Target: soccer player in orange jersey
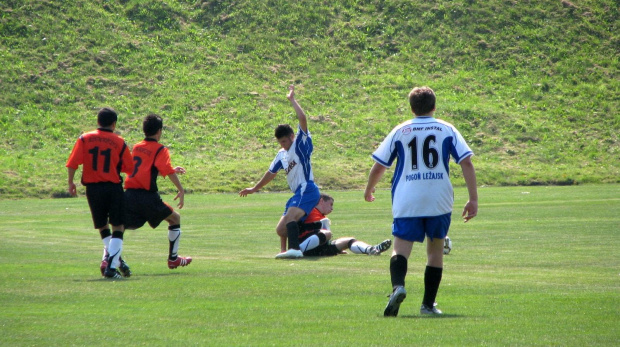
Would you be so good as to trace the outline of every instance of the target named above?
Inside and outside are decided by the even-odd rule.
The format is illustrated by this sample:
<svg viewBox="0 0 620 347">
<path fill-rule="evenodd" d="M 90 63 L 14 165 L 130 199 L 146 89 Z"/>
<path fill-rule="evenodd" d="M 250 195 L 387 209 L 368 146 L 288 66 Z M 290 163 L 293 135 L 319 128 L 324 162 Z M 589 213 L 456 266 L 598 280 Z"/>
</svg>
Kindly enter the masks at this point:
<svg viewBox="0 0 620 347">
<path fill-rule="evenodd" d="M 104 246 L 104 253 L 100 268 L 102 275 L 108 278 L 121 278 L 121 273 L 128 278 L 132 273 L 127 265 L 121 258 L 124 228 L 123 224 L 123 194 L 121 172 L 129 173 L 133 172 L 133 163 L 129 149 L 123 138 L 114 133 L 118 116 L 112 108 L 102 108 L 98 113 L 98 129 L 81 135 L 76 142 L 66 165 L 68 172 L 68 191 L 73 196 L 77 196 L 77 189 L 74 180 L 75 174 L 79 166 L 83 166 L 81 182 L 86 188 L 86 195 L 95 228 L 99 230 Z M 110 223 L 112 227 L 112 233 L 110 229 Z"/>
<path fill-rule="evenodd" d="M 374 246 L 368 244 L 353 237 L 340 237 L 332 242 L 331 221 L 327 217 L 333 210 L 334 199 L 330 195 L 321 193 L 319 202 L 299 227 L 301 231 L 299 237 L 300 247 L 303 252 L 304 256 L 332 256 L 345 253 L 346 248 L 356 254 L 379 255 L 391 247 L 391 240 L 388 239 Z"/>
<path fill-rule="evenodd" d="M 165 219 L 168 223 L 169 252 L 168 261 L 168 268 L 174 269 L 180 266 L 185 266 L 191 264 L 192 258 L 178 256 L 178 250 L 181 232 L 181 218 L 179 213 L 161 199 L 158 192 L 157 181 L 158 176 L 168 177 L 179 191 L 173 200 L 179 200 L 178 209 L 182 208 L 184 204 L 184 189 L 177 175 L 186 173 L 185 169 L 181 167 L 172 167 L 168 149 L 163 145 L 159 143 L 163 128 L 163 120 L 159 115 L 149 114 L 143 121 L 144 140 L 136 144 L 133 148 L 133 157 L 135 168 L 132 174 L 127 178 L 125 185 L 126 229 L 138 229 L 147 222 L 154 229 Z"/>
</svg>

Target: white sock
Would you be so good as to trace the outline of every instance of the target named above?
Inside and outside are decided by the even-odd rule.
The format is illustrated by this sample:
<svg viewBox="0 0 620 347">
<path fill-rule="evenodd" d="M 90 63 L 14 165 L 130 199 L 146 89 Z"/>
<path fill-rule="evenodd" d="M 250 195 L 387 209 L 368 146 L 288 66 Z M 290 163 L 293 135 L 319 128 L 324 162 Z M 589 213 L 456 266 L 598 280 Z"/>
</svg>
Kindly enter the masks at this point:
<svg viewBox="0 0 620 347">
<path fill-rule="evenodd" d="M 180 240 L 181 230 L 180 228 L 176 228 L 168 231 L 168 237 L 170 244 L 169 258 L 174 258 L 178 256 L 178 252 L 179 244 Z"/>
<path fill-rule="evenodd" d="M 108 248 L 109 259 L 113 261 L 112 262 L 109 266 L 114 269 L 118 268 L 120 264 L 120 258 L 122 250 L 123 240 L 119 238 L 111 238 Z"/>
<path fill-rule="evenodd" d="M 331 222 L 329 218 L 325 218 L 320 220 L 321 224 L 322 222 L 322 229 L 328 230 L 332 230 L 330 228 Z"/>
<path fill-rule="evenodd" d="M 316 235 L 312 235 L 300 244 L 300 249 L 304 252 L 311 250 L 315 248 L 320 245 L 320 240 L 318 236 Z"/>
<path fill-rule="evenodd" d="M 108 253 L 109 244 L 110 242 L 111 236 L 109 236 L 102 239 L 102 241 L 104 246 L 103 251 L 102 261 L 103 260 L 105 260 Z"/>
<path fill-rule="evenodd" d="M 367 249 L 371 246 L 361 241 L 356 241 L 351 244 L 350 249 L 353 253 L 358 254 L 367 254 Z"/>
</svg>

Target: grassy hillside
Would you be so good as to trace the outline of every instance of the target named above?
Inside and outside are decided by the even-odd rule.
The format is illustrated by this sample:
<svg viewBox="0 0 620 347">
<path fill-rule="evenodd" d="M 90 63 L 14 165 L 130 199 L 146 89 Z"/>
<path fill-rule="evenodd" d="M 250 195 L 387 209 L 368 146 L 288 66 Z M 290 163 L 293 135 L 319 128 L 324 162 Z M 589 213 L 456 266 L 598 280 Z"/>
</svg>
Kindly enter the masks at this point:
<svg viewBox="0 0 620 347">
<path fill-rule="evenodd" d="M 121 113 L 118 130 L 131 144 L 141 139 L 140 122 L 147 113 L 156 112 L 165 116 L 164 143 L 171 148 L 173 163 L 189 169 L 183 181 L 190 191 L 236 191 L 259 179 L 278 149 L 272 134 L 277 123 L 294 122 L 295 115 L 285 97 L 287 84 L 296 83 L 298 100 L 309 115 L 315 144 L 314 166 L 318 184 L 327 189 L 362 188 L 372 163 L 368 156 L 393 126 L 411 116 L 405 96 L 414 85 L 430 85 L 439 96 L 437 116 L 457 125 L 474 150 L 480 185 L 566 184 L 620 182 L 620 150 L 619 15 L 616 1 L 470 1 L 308 1 L 260 0 L 160 1 L 152 0 L 86 1 L 4 0 L 0 5 L 0 190 L 0 197 L 61 196 L 66 189 L 65 161 L 78 134 L 95 127 L 97 108 L 110 105 Z M 281 176 L 268 187 L 272 190 L 286 190 L 286 182 Z M 462 184 L 457 167 L 453 169 L 454 183 Z"/>
</svg>

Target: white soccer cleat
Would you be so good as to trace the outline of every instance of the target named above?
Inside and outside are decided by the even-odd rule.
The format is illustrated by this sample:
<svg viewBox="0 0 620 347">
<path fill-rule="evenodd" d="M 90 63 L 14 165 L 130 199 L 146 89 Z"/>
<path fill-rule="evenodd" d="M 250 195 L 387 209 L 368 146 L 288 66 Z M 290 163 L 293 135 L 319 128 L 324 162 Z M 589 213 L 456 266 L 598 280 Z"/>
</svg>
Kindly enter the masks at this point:
<svg viewBox="0 0 620 347">
<path fill-rule="evenodd" d="M 281 252 L 274 257 L 277 259 L 294 259 L 301 258 L 303 257 L 303 253 L 301 250 L 293 249 L 289 249 L 285 252 Z"/>
<path fill-rule="evenodd" d="M 387 316 L 392 316 L 396 317 L 398 314 L 400 306 L 403 301 L 406 297 L 407 294 L 405 289 L 403 286 L 399 286 L 394 289 L 392 294 L 389 297 L 388 303 L 385 308 L 384 312 L 384 316 L 389 317 Z"/>
<path fill-rule="evenodd" d="M 370 248 L 367 253 L 369 255 L 379 255 L 387 250 L 391 247 L 392 241 L 389 239 L 387 239 L 375 246 L 370 247 Z"/>
<path fill-rule="evenodd" d="M 427 307 L 426 305 L 422 304 L 420 310 L 420 314 L 425 315 L 441 315 L 444 313 L 443 312 L 435 307 L 436 303 L 435 303 L 432 308 Z"/>
</svg>

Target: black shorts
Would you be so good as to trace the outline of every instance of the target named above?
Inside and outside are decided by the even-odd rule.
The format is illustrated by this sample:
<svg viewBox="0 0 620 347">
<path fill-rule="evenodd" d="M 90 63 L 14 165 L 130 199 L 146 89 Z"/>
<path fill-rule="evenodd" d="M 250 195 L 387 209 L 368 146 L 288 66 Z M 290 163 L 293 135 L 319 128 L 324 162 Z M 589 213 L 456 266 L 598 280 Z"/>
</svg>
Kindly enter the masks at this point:
<svg viewBox="0 0 620 347">
<path fill-rule="evenodd" d="M 303 253 L 304 256 L 334 256 L 339 254 L 340 252 L 333 241 L 324 244 Z"/>
<path fill-rule="evenodd" d="M 142 227 L 147 221 L 152 228 L 156 228 L 161 222 L 171 215 L 174 210 L 171 206 L 162 201 L 158 192 L 151 192 L 139 189 L 127 189 L 124 194 L 125 214 L 125 225 L 126 229 L 136 229 Z"/>
<path fill-rule="evenodd" d="M 121 183 L 101 182 L 103 183 L 94 183 L 86 184 L 86 195 L 91 212 L 91 214 L 95 228 L 98 229 L 105 227 L 108 223 L 112 225 L 124 225 L 124 216 L 123 209 L 124 205 L 123 190 Z"/>
</svg>

